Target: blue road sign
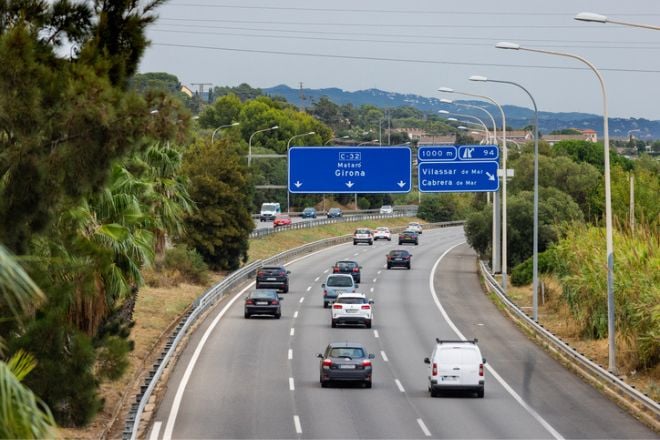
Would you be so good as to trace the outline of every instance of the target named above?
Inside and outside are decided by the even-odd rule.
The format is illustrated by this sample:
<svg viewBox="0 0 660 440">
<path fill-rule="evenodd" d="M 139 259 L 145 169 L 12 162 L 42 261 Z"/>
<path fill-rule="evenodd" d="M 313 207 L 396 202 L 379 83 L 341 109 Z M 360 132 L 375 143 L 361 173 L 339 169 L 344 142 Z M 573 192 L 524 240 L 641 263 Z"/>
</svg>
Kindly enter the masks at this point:
<svg viewBox="0 0 660 440">
<path fill-rule="evenodd" d="M 420 162 L 418 168 L 419 190 L 422 192 L 491 192 L 499 190 L 499 180 L 497 176 L 498 166 L 498 162 L 492 161 L 476 162 L 466 162 Z"/>
<path fill-rule="evenodd" d="M 497 160 L 499 157 L 499 148 L 495 145 L 462 145 L 458 147 L 458 160 L 465 161 L 488 161 Z"/>
<path fill-rule="evenodd" d="M 421 161 L 455 161 L 457 158 L 457 150 L 456 146 L 442 145 L 430 145 L 428 146 L 420 146 L 418 149 L 418 159 L 421 163 Z"/>
<path fill-rule="evenodd" d="M 408 193 L 412 188 L 411 151 L 409 147 L 365 147 L 351 146 L 331 147 L 309 146 L 307 147 L 293 147 L 289 149 L 288 156 L 289 169 L 288 174 L 288 188 L 291 193 Z"/>
</svg>

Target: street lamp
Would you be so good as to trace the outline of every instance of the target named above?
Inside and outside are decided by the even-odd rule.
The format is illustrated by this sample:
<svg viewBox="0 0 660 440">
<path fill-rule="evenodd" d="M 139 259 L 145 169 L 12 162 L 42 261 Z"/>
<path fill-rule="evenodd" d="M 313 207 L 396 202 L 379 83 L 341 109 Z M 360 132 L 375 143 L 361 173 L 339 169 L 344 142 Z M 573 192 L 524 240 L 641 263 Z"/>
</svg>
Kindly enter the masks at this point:
<svg viewBox="0 0 660 440">
<path fill-rule="evenodd" d="M 213 145 L 215 135 L 220 129 L 230 127 L 236 126 L 240 125 L 240 122 L 232 122 L 234 123 L 219 126 L 213 131 L 212 136 L 212 143 Z"/>
<path fill-rule="evenodd" d="M 600 83 L 603 101 L 604 158 L 605 198 L 606 232 L 606 245 L 608 273 L 607 278 L 608 300 L 608 319 L 609 369 L 612 373 L 616 373 L 615 350 L 615 327 L 614 304 L 614 274 L 613 239 L 610 167 L 608 118 L 607 97 L 604 79 L 598 70 L 591 62 L 580 56 L 569 53 L 521 47 L 519 44 L 510 42 L 498 42 L 495 47 L 503 49 L 518 50 L 561 56 L 576 59 L 587 65 L 596 75 Z"/>
<path fill-rule="evenodd" d="M 254 136 L 259 133 L 278 129 L 279 127 L 278 125 L 274 125 L 274 126 L 260 130 L 256 131 L 257 132 L 252 133 L 249 139 L 248 163 L 248 166 L 252 165 L 251 164 L 251 155 L 252 157 L 251 150 L 251 144 L 253 136 Z"/>
<path fill-rule="evenodd" d="M 324 145 L 328 145 L 331 142 L 338 139 L 348 139 L 351 137 L 348 135 L 344 135 L 346 136 L 338 137 L 331 138 L 324 143 Z"/>
<path fill-rule="evenodd" d="M 313 131 L 311 131 L 306 133 L 295 135 L 290 138 L 287 143 L 287 147 L 286 151 L 288 152 L 292 140 L 298 138 L 317 134 Z M 289 188 L 287 188 L 287 214 L 289 214 L 290 210 L 290 195 L 291 193 Z"/>
<path fill-rule="evenodd" d="M 358 144 L 357 146 L 361 146 L 371 143 L 379 142 L 379 139 L 372 139 L 372 140 L 364 142 Z"/>
<path fill-rule="evenodd" d="M 577 14 L 574 18 L 575 20 L 587 22 L 606 23 L 620 24 L 625 26 L 645 28 L 655 30 L 660 30 L 660 26 L 651 25 L 625 22 L 617 20 L 613 20 L 604 15 L 588 12 L 582 12 Z"/>
<path fill-rule="evenodd" d="M 438 113 L 442 114 L 459 116 L 468 118 L 473 119 L 479 122 L 480 124 L 484 129 L 484 130 L 487 134 L 487 140 L 490 139 L 490 133 L 487 127 L 483 121 L 479 118 L 475 116 L 465 114 L 453 113 L 449 112 L 446 110 L 439 110 Z M 452 118 L 448 118 L 449 121 Z M 445 101 L 449 101 L 451 100 L 447 100 Z"/>
<path fill-rule="evenodd" d="M 523 90 L 531 99 L 534 109 L 534 125 L 535 129 L 534 138 L 534 177 L 533 200 L 533 317 L 534 321 L 538 322 L 538 109 L 535 100 L 529 91 L 521 85 L 513 81 L 497 80 L 487 78 L 487 77 L 475 75 L 468 78 L 472 81 L 491 82 L 513 85 Z"/>
<path fill-rule="evenodd" d="M 499 103 L 492 98 L 488 96 L 456 91 L 447 87 L 441 87 L 437 90 L 446 93 L 454 93 L 484 99 L 496 105 L 500 111 L 502 119 L 502 140 L 503 144 L 502 163 L 503 170 L 502 189 L 502 269 L 502 286 L 505 294 L 507 290 L 507 158 L 506 119 L 503 109 Z"/>
</svg>

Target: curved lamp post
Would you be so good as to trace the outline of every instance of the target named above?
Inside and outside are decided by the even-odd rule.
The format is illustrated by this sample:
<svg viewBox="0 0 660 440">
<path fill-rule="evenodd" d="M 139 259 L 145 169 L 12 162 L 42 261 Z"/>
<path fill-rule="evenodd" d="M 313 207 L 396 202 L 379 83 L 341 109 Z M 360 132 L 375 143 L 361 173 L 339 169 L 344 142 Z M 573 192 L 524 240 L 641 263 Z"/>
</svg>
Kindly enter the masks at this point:
<svg viewBox="0 0 660 440">
<path fill-rule="evenodd" d="M 490 133 L 487 127 L 483 121 L 479 118 L 475 116 L 464 114 L 455 113 L 449 112 L 445 110 L 439 110 L 438 113 L 442 114 L 458 116 L 464 117 L 476 120 L 484 129 L 484 130 L 487 134 L 487 139 L 490 139 Z M 450 119 L 449 117 L 448 120 Z"/>
<path fill-rule="evenodd" d="M 338 137 L 330 138 L 330 139 L 326 141 L 323 145 L 327 145 L 331 142 L 338 139 L 348 139 L 351 137 L 348 135 L 344 135 L 346 136 Z"/>
<path fill-rule="evenodd" d="M 505 294 L 507 290 L 507 160 L 506 119 L 503 109 L 499 103 L 489 96 L 473 94 L 459 91 L 446 87 L 440 87 L 438 91 L 446 93 L 454 93 L 484 99 L 496 105 L 500 111 L 502 119 L 502 139 L 503 143 L 502 162 L 503 171 L 502 188 L 502 259 L 501 263 L 502 267 L 502 286 Z"/>
<path fill-rule="evenodd" d="M 234 123 L 223 125 L 222 125 L 218 127 L 213 131 L 212 136 L 211 142 L 213 143 L 214 141 L 214 137 L 218 131 L 224 128 L 226 128 L 240 125 L 240 122 L 234 122 Z"/>
<path fill-rule="evenodd" d="M 256 131 L 257 132 L 252 133 L 249 139 L 248 163 L 248 168 L 251 164 L 251 143 L 254 136 L 259 133 L 278 129 L 279 127 L 278 125 L 274 125 L 274 126 L 260 130 Z"/>
<path fill-rule="evenodd" d="M 516 43 L 508 42 L 498 42 L 495 47 L 502 49 L 519 50 L 554 55 L 576 59 L 581 62 L 587 65 L 595 74 L 600 83 L 603 101 L 604 158 L 605 198 L 607 268 L 608 267 L 607 279 L 608 301 L 608 343 L 609 347 L 608 354 L 609 359 L 608 364 L 609 369 L 612 373 L 616 373 L 615 350 L 615 327 L 614 304 L 614 280 L 613 235 L 611 197 L 610 162 L 609 153 L 609 140 L 607 95 L 604 80 L 597 68 L 590 62 L 584 58 L 575 54 L 546 50 L 526 48 Z"/>
<path fill-rule="evenodd" d="M 613 20 L 604 15 L 588 12 L 581 12 L 576 15 L 573 19 L 580 21 L 602 23 L 610 23 L 633 27 L 645 28 L 655 30 L 660 30 L 660 26 L 651 25 L 634 23 L 626 22 L 617 20 Z"/>
<path fill-rule="evenodd" d="M 534 177 L 533 200 L 533 319 L 538 323 L 538 136 L 538 109 L 535 100 L 529 91 L 524 87 L 516 82 L 510 81 L 489 79 L 488 77 L 474 75 L 469 78 L 471 81 L 490 82 L 513 85 L 523 90 L 528 95 L 532 102 L 534 109 L 534 125 L 535 129 L 534 138 Z"/>
</svg>

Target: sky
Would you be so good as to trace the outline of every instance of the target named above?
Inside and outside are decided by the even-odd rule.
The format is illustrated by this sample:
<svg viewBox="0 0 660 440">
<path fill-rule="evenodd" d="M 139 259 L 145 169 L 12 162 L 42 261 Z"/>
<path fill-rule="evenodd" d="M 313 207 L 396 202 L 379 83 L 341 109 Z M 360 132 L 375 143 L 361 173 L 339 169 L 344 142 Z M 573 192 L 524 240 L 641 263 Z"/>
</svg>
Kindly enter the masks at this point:
<svg viewBox="0 0 660 440">
<path fill-rule="evenodd" d="M 151 45 L 146 51 L 139 72 L 166 72 L 176 75 L 182 83 L 192 88 L 194 83 L 210 83 L 214 86 L 234 86 L 244 83 L 261 88 L 284 84 L 294 87 L 317 88 L 335 87 L 351 91 L 375 88 L 387 91 L 450 99 L 472 99 L 465 96 L 437 92 L 438 87 L 448 87 L 460 92 L 490 96 L 500 104 L 531 107 L 531 102 L 522 90 L 510 85 L 468 81 L 472 75 L 519 83 L 530 91 L 541 111 L 603 114 L 603 96 L 596 74 L 580 61 L 560 56 L 494 48 L 498 41 L 511 41 L 527 48 L 571 53 L 587 59 L 599 70 L 604 79 L 609 117 L 660 119 L 660 31 L 612 24 L 578 22 L 572 17 L 586 11 L 605 15 L 612 20 L 660 26 L 660 0 L 557 0 L 553 1 L 507 0 L 473 0 L 464 2 L 435 0 L 335 0 L 331 1 L 289 0 L 171 0 L 158 11 L 159 19 L 147 30 Z"/>
</svg>

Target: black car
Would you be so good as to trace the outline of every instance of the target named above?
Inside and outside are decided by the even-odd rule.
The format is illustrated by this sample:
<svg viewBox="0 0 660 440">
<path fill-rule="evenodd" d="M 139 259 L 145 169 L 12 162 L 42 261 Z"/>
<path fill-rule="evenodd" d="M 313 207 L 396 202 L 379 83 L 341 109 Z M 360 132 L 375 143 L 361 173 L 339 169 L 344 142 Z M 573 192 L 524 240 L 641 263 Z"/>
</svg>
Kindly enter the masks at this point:
<svg viewBox="0 0 660 440">
<path fill-rule="evenodd" d="M 308 207 L 304 209 L 301 214 L 301 218 L 313 218 L 315 219 L 317 215 L 316 209 L 312 207 Z"/>
<path fill-rule="evenodd" d="M 282 297 L 279 296 L 276 290 L 269 289 L 253 290 L 245 299 L 244 316 L 247 320 L 254 315 L 272 315 L 276 319 L 280 319 L 281 315 L 281 303 Z"/>
<path fill-rule="evenodd" d="M 391 250 L 387 255 L 387 269 L 391 269 L 393 267 L 404 267 L 411 270 L 411 259 L 412 255 L 406 250 Z"/>
<path fill-rule="evenodd" d="M 286 294 L 289 290 L 289 277 L 290 271 L 286 270 L 286 268 L 282 266 L 265 266 L 257 270 L 256 281 L 256 289 L 265 288 L 274 288 L 282 291 Z"/>
<path fill-rule="evenodd" d="M 361 282 L 361 266 L 357 262 L 348 260 L 343 260 L 341 261 L 337 261 L 332 268 L 334 273 L 338 273 L 351 274 L 356 284 Z"/>
<path fill-rule="evenodd" d="M 375 354 L 368 354 L 362 344 L 345 342 L 337 342 L 329 344 L 323 354 L 320 353 L 316 356 L 321 359 L 320 364 L 320 380 L 321 386 L 325 388 L 333 381 L 342 382 L 358 382 L 363 384 L 367 388 L 372 388 L 372 364 L 371 360 L 375 358 Z"/>
<path fill-rule="evenodd" d="M 418 233 L 414 231 L 408 230 L 402 231 L 404 232 L 399 233 L 399 237 L 398 241 L 399 245 L 403 244 L 404 243 L 412 243 L 416 245 L 418 245 L 418 239 L 419 241 Z"/>
<path fill-rule="evenodd" d="M 337 218 L 342 217 L 342 210 L 339 208 L 330 208 L 327 213 L 327 218 Z"/>
</svg>

